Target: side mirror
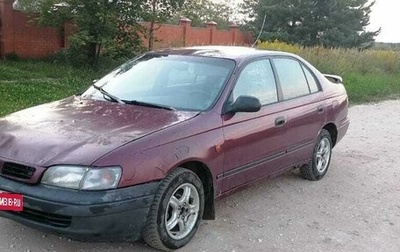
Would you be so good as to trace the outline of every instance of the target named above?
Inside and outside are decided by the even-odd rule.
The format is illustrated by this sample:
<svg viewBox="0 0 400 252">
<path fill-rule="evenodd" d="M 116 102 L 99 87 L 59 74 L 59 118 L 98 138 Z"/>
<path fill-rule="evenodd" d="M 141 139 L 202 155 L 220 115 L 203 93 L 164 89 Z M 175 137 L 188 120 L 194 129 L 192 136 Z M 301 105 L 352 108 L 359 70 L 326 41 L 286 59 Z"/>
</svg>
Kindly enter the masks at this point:
<svg viewBox="0 0 400 252">
<path fill-rule="evenodd" d="M 256 97 L 250 96 L 239 96 L 234 103 L 227 106 L 226 107 L 224 114 L 230 113 L 243 112 L 257 112 L 261 109 L 261 105 L 260 101 Z"/>
</svg>

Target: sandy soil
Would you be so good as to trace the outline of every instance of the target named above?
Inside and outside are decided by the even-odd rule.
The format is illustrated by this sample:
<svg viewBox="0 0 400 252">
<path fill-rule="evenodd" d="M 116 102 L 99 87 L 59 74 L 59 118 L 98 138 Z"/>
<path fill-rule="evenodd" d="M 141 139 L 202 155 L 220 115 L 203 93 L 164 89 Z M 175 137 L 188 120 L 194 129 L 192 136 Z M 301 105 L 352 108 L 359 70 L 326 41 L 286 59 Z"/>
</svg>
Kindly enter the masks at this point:
<svg viewBox="0 0 400 252">
<path fill-rule="evenodd" d="M 312 182 L 301 179 L 297 170 L 271 180 L 266 180 L 217 202 L 217 219 L 213 221 L 205 221 L 192 241 L 180 251 L 218 252 L 227 251 L 360 251 L 400 251 L 400 102 L 396 100 L 375 104 L 355 106 L 350 109 L 351 126 L 347 135 L 334 150 L 330 170 L 322 181 Z M 142 243 L 129 244 L 125 243 L 80 243 L 56 236 L 45 234 L 5 219 L 0 219 L 0 251 L 22 251 L 26 252 L 45 251 L 154 251 Z"/>
</svg>

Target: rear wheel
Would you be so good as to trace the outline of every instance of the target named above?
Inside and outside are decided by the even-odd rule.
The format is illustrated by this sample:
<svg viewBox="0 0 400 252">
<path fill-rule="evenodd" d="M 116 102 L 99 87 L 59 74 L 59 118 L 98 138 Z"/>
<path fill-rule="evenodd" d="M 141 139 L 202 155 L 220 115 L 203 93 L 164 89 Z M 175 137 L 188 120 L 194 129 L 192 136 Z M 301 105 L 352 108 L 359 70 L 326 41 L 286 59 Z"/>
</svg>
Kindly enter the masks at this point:
<svg viewBox="0 0 400 252">
<path fill-rule="evenodd" d="M 330 133 L 326 129 L 322 129 L 317 140 L 317 142 L 314 148 L 313 154 L 312 158 L 308 164 L 301 167 L 300 170 L 302 176 L 306 179 L 312 180 L 314 181 L 322 179 L 328 170 L 331 158 L 332 150 L 332 142 Z"/>
<path fill-rule="evenodd" d="M 165 250 L 176 249 L 181 247 L 188 243 L 196 232 L 200 223 L 204 209 L 204 192 L 202 182 L 196 174 L 189 170 L 182 168 L 177 168 L 161 182 L 160 186 L 156 194 L 148 215 L 148 219 L 144 230 L 143 237 L 146 242 L 151 246 L 158 249 Z"/>
</svg>

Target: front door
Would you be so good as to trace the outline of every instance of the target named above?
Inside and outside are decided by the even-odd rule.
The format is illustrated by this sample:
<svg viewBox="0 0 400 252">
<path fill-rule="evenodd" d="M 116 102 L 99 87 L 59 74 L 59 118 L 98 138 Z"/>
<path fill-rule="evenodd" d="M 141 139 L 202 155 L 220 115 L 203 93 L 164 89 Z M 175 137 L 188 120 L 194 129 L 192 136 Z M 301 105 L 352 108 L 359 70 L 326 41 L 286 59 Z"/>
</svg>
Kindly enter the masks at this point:
<svg viewBox="0 0 400 252">
<path fill-rule="evenodd" d="M 259 112 L 251 113 L 238 113 L 223 116 L 223 129 L 225 140 L 224 144 L 221 146 L 224 152 L 224 173 L 218 175 L 218 179 L 222 179 L 223 192 L 225 192 L 264 176 L 271 174 L 276 171 L 285 166 L 286 162 L 284 158 L 286 149 L 286 126 L 283 117 L 283 109 L 281 105 L 278 101 L 278 96 L 277 87 L 271 63 L 269 59 L 263 59 L 251 62 L 244 67 L 240 74 L 230 97 L 230 102 L 234 101 L 240 96 L 253 96 L 259 99 L 263 106 Z"/>
</svg>

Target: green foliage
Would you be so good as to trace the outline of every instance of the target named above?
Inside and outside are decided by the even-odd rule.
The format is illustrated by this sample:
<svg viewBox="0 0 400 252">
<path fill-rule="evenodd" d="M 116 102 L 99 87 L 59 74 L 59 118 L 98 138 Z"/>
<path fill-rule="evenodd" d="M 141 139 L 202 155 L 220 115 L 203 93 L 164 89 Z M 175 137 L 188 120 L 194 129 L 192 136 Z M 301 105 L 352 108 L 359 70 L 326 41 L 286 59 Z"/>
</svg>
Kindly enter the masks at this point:
<svg viewBox="0 0 400 252">
<path fill-rule="evenodd" d="M 276 40 L 272 42 L 263 42 L 258 44 L 257 47 L 259 49 L 277 51 L 281 51 L 288 52 L 296 54 L 300 54 L 298 53 L 301 52 L 301 47 L 297 45 L 293 44 L 289 44 Z"/>
<path fill-rule="evenodd" d="M 400 85 L 399 80 L 400 78 L 400 74 L 388 74 L 390 75 L 380 74 L 378 75 L 369 73 L 364 75 L 360 75 L 355 73 L 349 73 L 342 76 L 345 78 L 345 85 L 348 93 L 349 99 L 352 104 L 357 104 L 367 102 L 377 102 L 381 100 L 388 99 L 400 99 Z"/>
<path fill-rule="evenodd" d="M 146 0 L 148 1 L 144 1 L 142 7 L 144 11 L 143 12 L 143 18 L 144 20 L 149 22 L 153 21 L 162 22 L 168 20 L 176 11 L 179 8 L 185 3 L 185 0 Z"/>
<path fill-rule="evenodd" d="M 25 12 L 31 12 L 35 13 L 39 12 L 40 8 L 40 4 L 41 2 L 40 0 L 36 1 L 28 0 L 14 0 L 13 7 L 13 9 Z"/>
<path fill-rule="evenodd" d="M 230 22 L 230 17 L 231 11 L 229 6 L 224 3 L 217 3 L 210 0 L 205 0 L 201 1 L 186 1 L 185 3 L 169 21 L 169 22 L 177 24 L 179 20 L 182 16 L 191 20 L 191 25 L 195 27 L 203 27 L 205 23 L 211 21 L 216 22 L 219 28 L 225 29 L 229 28 Z"/>
<path fill-rule="evenodd" d="M 372 45 L 374 38 L 381 31 L 369 32 L 366 31 L 366 27 L 369 23 L 369 16 L 374 2 L 368 4 L 368 0 L 262 0 L 258 1 L 254 0 L 245 0 L 244 9 L 248 15 L 254 21 L 249 22 L 249 26 L 257 35 L 261 29 L 264 18 L 265 16 L 265 24 L 260 39 L 263 41 L 272 41 L 276 39 L 289 43 L 296 43 L 305 46 L 313 46 L 317 45 L 326 47 L 367 48 Z"/>
<path fill-rule="evenodd" d="M 385 50 L 395 50 L 400 51 L 400 43 L 387 43 L 379 42 L 375 42 L 372 48 L 372 49 Z"/>
<path fill-rule="evenodd" d="M 64 24 L 69 23 L 74 25 L 74 32 L 70 39 L 70 49 L 67 55 L 70 62 L 77 65 L 86 64 L 97 65 L 100 53 L 117 58 L 123 55 L 129 58 L 142 50 L 140 34 L 142 32 L 142 28 L 138 23 L 142 15 L 142 1 L 128 1 L 109 0 L 105 1 L 91 0 L 65 0 L 61 3 L 57 0 L 20 0 L 20 4 L 24 10 L 36 12 L 40 13 L 38 20 L 39 24 L 46 26 L 51 26 L 59 28 L 60 33 L 65 33 Z"/>
<path fill-rule="evenodd" d="M 14 52 L 10 52 L 12 53 L 8 53 L 5 55 L 5 59 L 8 60 L 12 61 L 16 61 L 20 60 L 20 57 Z"/>
</svg>

